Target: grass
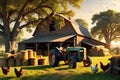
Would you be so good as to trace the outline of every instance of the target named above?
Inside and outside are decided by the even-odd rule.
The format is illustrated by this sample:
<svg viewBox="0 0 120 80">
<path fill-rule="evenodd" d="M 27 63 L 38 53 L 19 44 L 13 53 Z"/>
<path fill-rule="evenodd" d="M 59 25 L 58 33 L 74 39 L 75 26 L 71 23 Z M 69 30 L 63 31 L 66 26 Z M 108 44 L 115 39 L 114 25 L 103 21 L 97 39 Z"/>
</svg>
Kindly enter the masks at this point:
<svg viewBox="0 0 120 80">
<path fill-rule="evenodd" d="M 14 73 L 14 67 L 11 67 L 11 69 L 9 73 L 7 74 L 9 75 L 3 75 L 0 68 L 0 80 L 120 80 L 120 76 L 113 75 L 108 72 L 110 71 L 106 72 L 103 72 L 100 68 L 99 60 L 100 61 L 104 62 L 104 64 L 105 64 L 109 62 L 108 58 L 112 57 L 111 56 L 107 56 L 105 57 L 91 57 L 93 64 L 94 66 L 97 62 L 98 63 L 98 67 L 99 69 L 97 73 L 96 74 L 92 74 L 91 71 L 90 67 L 83 67 L 83 66 L 82 62 L 78 62 L 77 64 L 77 68 L 75 69 L 70 69 L 69 70 L 68 65 L 64 65 L 64 63 L 65 62 L 61 61 L 59 66 L 58 67 L 54 67 L 54 68 L 49 66 L 47 61 L 46 60 L 46 65 L 34 66 L 23 66 L 24 72 L 24 74 L 19 79 L 17 78 L 16 77 Z M 17 67 L 18 70 L 21 67 Z"/>
</svg>

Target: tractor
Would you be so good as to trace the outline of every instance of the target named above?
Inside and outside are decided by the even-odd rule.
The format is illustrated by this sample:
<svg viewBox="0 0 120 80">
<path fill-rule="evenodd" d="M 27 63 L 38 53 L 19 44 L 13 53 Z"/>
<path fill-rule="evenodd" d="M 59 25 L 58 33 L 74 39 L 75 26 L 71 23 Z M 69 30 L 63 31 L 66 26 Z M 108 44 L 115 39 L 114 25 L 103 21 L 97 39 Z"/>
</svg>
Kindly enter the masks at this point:
<svg viewBox="0 0 120 80">
<path fill-rule="evenodd" d="M 70 68 L 75 69 L 77 65 L 76 63 L 79 62 L 83 62 L 84 67 L 89 67 L 90 66 L 92 62 L 90 58 L 87 54 L 86 52 L 86 48 L 82 47 L 67 47 L 66 50 L 60 50 L 56 48 L 50 50 L 48 56 L 49 60 L 48 58 L 50 66 L 54 67 L 58 66 L 60 61 L 64 61 L 66 65 L 67 64 L 69 67 Z"/>
</svg>

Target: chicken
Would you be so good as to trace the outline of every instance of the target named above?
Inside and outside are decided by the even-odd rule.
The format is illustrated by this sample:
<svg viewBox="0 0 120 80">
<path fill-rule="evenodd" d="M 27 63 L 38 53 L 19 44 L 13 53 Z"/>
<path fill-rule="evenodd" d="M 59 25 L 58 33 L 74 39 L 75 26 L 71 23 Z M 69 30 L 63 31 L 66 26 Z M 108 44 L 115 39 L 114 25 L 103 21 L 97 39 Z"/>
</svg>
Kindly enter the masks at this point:
<svg viewBox="0 0 120 80">
<path fill-rule="evenodd" d="M 90 66 L 93 74 L 95 74 L 98 70 L 98 64 L 94 65 L 92 65 Z"/>
<path fill-rule="evenodd" d="M 5 69 L 2 65 L 1 67 L 2 71 L 4 75 L 7 75 L 9 71 L 10 73 L 10 66 L 9 66 L 6 68 Z"/>
<path fill-rule="evenodd" d="M 18 76 L 18 78 L 22 76 L 23 74 L 23 68 L 21 67 L 19 71 L 15 68 L 14 71 L 16 75 L 17 78 Z"/>
<path fill-rule="evenodd" d="M 108 70 L 110 66 L 109 62 L 107 65 L 103 65 L 102 61 L 101 63 L 100 61 L 100 67 L 104 72 Z"/>
</svg>

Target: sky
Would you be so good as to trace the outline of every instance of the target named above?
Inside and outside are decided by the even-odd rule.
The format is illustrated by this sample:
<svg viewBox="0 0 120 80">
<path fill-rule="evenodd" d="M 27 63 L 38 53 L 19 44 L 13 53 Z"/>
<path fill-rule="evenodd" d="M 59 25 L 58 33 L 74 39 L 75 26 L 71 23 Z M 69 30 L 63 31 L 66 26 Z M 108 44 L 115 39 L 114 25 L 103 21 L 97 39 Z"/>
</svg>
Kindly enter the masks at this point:
<svg viewBox="0 0 120 80">
<path fill-rule="evenodd" d="M 81 5 L 80 3 L 81 7 L 82 8 L 78 9 L 74 8 L 73 11 L 77 14 L 72 18 L 74 19 L 78 19 L 79 18 L 83 19 L 87 22 L 89 26 L 87 27 L 91 27 L 94 26 L 90 23 L 92 23 L 92 20 L 91 19 L 94 14 L 98 14 L 100 12 L 107 11 L 109 9 L 113 10 L 117 12 L 120 12 L 120 0 L 84 0 L 82 3 Z"/>
</svg>

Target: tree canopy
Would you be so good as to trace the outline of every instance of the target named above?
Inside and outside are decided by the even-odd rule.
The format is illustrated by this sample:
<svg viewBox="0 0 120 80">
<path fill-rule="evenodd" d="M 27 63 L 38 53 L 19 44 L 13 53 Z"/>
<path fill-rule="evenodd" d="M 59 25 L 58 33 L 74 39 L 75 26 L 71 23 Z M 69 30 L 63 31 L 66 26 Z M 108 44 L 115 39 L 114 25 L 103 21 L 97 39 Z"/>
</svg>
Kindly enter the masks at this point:
<svg viewBox="0 0 120 80">
<path fill-rule="evenodd" d="M 21 30 L 21 29 L 26 28 L 27 28 L 27 31 L 31 31 L 30 27 L 36 27 L 40 25 L 42 22 L 43 26 L 45 24 L 43 24 L 46 18 L 47 17 L 51 16 L 51 17 L 56 15 L 57 14 L 69 14 L 69 16 L 73 16 L 73 13 L 72 10 L 69 10 L 68 7 L 71 6 L 78 8 L 80 8 L 80 3 L 84 0 L 1 0 L 0 3 L 0 33 L 3 37 L 4 35 L 5 45 L 6 52 L 10 52 L 10 51 L 14 50 L 15 41 L 16 41 L 18 35 Z M 12 31 L 11 29 L 12 26 Z M 70 14 L 71 12 L 72 14 Z"/>
<path fill-rule="evenodd" d="M 120 36 L 119 32 L 120 34 L 120 13 L 116 12 L 112 10 L 106 10 L 108 11 L 101 12 L 98 14 L 93 15 L 92 19 L 92 23 L 96 25 L 91 29 L 91 32 L 94 37 L 98 37 L 98 39 L 101 39 L 99 40 L 104 39 L 105 39 L 106 43 L 110 44 L 111 42 L 112 41 L 117 39 L 117 36 Z"/>
<path fill-rule="evenodd" d="M 78 24 L 83 25 L 87 30 L 88 28 L 88 24 L 85 20 L 81 19 L 77 19 L 75 20 Z"/>
</svg>

